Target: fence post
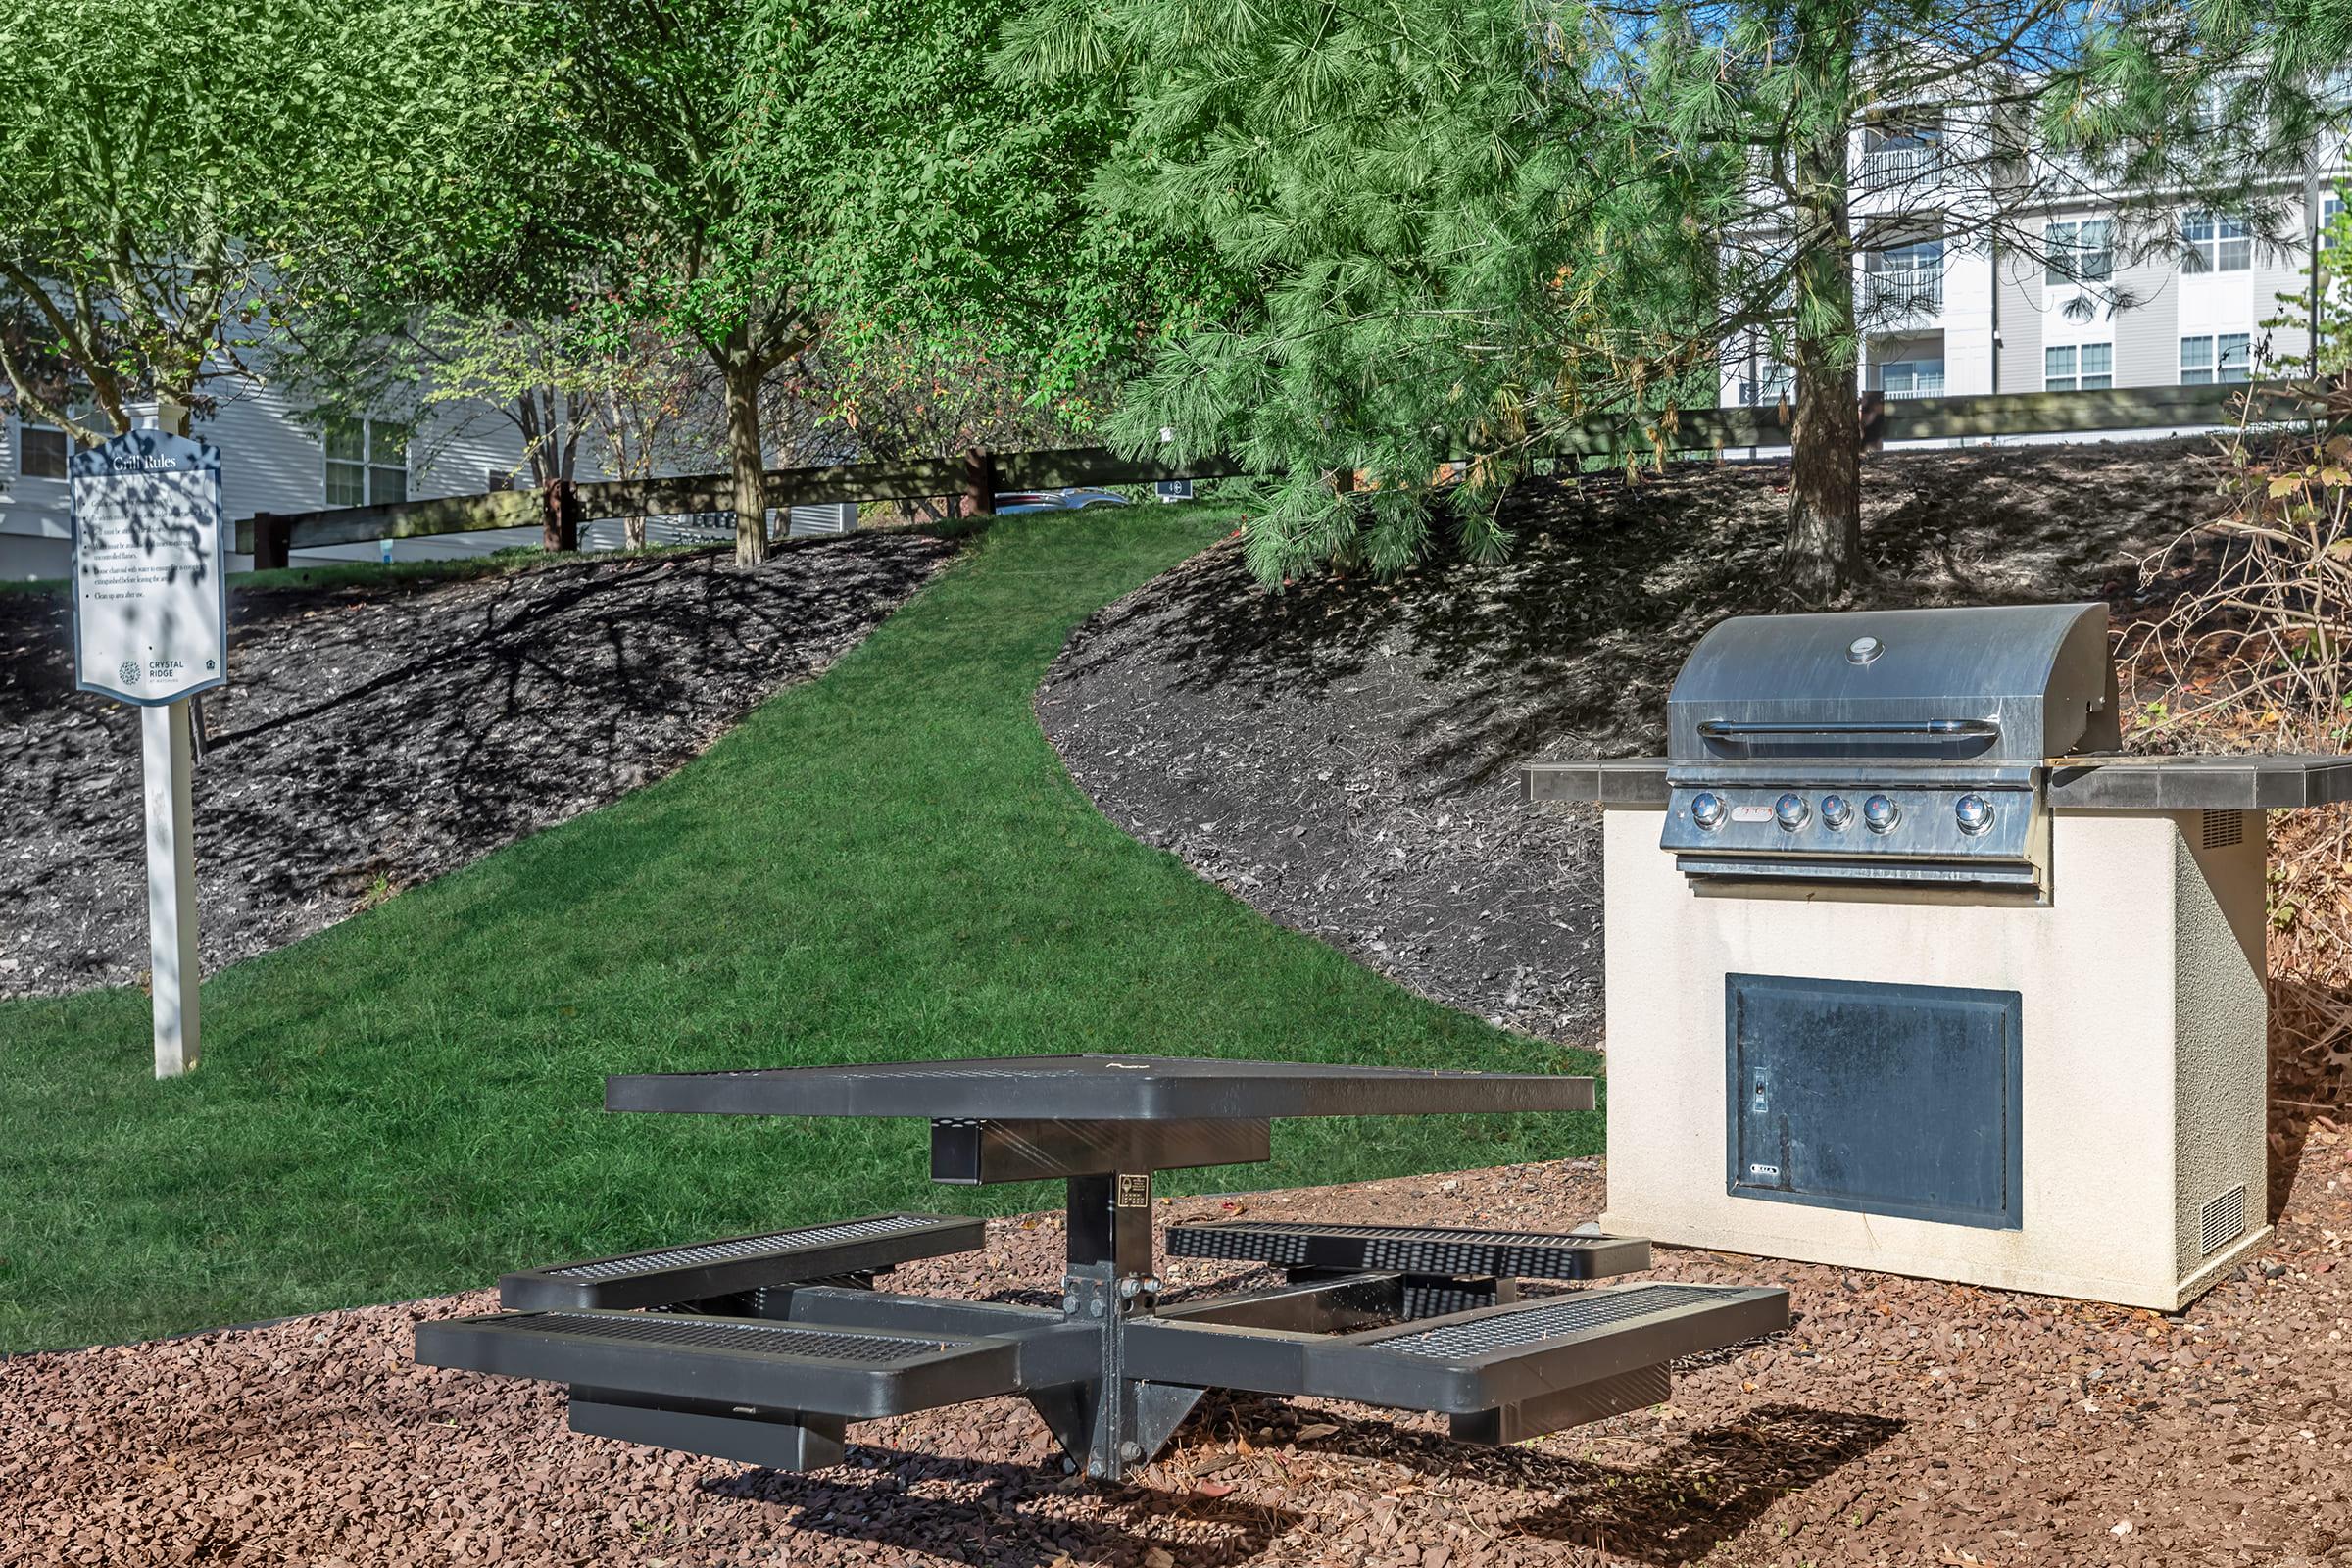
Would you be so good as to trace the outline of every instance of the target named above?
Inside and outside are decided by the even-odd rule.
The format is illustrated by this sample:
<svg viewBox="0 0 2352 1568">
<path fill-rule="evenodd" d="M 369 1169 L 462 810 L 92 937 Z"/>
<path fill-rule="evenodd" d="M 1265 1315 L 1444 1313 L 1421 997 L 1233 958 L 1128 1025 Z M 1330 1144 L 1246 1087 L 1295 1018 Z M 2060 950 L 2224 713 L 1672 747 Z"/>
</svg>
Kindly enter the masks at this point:
<svg viewBox="0 0 2352 1568">
<path fill-rule="evenodd" d="M 543 548 L 550 552 L 570 552 L 579 549 L 579 535 L 583 506 L 574 483 L 567 477 L 547 480 L 542 489 L 543 529 Z"/>
<path fill-rule="evenodd" d="M 976 447 L 967 451 L 964 457 L 964 509 L 966 516 L 990 516 L 996 513 L 995 497 L 998 491 L 997 462 L 992 452 Z"/>
<path fill-rule="evenodd" d="M 261 511 L 252 517 L 253 566 L 255 570 L 279 569 L 289 565 L 290 519 Z"/>
</svg>

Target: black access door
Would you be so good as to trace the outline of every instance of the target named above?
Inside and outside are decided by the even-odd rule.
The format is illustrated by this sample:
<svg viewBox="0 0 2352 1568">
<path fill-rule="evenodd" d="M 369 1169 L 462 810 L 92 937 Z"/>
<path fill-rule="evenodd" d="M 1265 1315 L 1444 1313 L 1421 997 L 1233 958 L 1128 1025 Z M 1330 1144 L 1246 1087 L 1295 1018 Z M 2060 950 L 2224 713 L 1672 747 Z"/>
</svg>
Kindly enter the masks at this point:
<svg viewBox="0 0 2352 1568">
<path fill-rule="evenodd" d="M 1990 1228 L 2020 1228 L 2022 1028 L 2019 992 L 1729 973 L 1727 986 L 1728 1191 L 1735 1196 Z"/>
</svg>

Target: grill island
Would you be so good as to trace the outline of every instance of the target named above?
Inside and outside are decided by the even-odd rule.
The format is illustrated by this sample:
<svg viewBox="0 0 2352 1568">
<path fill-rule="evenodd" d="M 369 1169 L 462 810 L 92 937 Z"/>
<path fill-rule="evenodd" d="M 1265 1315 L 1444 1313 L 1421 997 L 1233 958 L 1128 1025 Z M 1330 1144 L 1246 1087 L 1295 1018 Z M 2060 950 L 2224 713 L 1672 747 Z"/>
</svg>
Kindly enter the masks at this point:
<svg viewBox="0 0 2352 1568">
<path fill-rule="evenodd" d="M 502 1280 L 502 1314 L 417 1326 L 418 1361 L 569 1384 L 573 1430 L 793 1470 L 838 1462 L 847 1423 L 1017 1392 L 1046 1419 L 1073 1468 L 1113 1480 L 1151 1459 L 1208 1387 L 1323 1396 L 1448 1414 L 1456 1438 L 1500 1445 L 1666 1399 L 1671 1360 L 1786 1328 L 1787 1292 L 1664 1283 L 1605 1286 L 1518 1300 L 1517 1278 L 1588 1282 L 1648 1267 L 1647 1242 L 1615 1237 L 1380 1226 L 1241 1223 L 1184 1226 L 1169 1233 L 1175 1255 L 1257 1261 L 1285 1269 L 1284 1285 L 1162 1303 L 1152 1255 L 1152 1171 L 1267 1159 L 1272 1117 L 1591 1110 L 1591 1078 L 1416 1071 L 1184 1058 L 1061 1056 L 611 1078 L 610 1110 L 927 1118 L 934 1180 L 959 1184 L 1066 1178 L 1068 1264 L 1057 1308 L 894 1294 L 873 1287 L 892 1264 L 979 1248 L 979 1220 L 902 1213 L 529 1270 Z"/>
<path fill-rule="evenodd" d="M 1523 775 L 1529 800 L 1601 806 L 1605 887 L 1610 1225 L 1670 1242 L 2176 1310 L 2263 1242 L 2266 1171 L 2265 810 L 2352 799 L 2352 758 L 2122 756 L 2105 606 L 2081 604 L 1728 618 L 1700 639 L 1671 688 L 1667 759 L 1534 764 Z"/>
</svg>

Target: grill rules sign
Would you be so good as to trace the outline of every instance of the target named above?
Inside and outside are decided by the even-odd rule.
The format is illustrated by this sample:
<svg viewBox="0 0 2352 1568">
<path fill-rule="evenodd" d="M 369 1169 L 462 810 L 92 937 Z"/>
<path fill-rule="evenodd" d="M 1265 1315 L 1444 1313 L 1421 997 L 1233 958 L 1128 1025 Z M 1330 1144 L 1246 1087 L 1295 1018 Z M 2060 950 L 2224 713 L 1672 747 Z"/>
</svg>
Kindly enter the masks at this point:
<svg viewBox="0 0 2352 1568">
<path fill-rule="evenodd" d="M 208 444 L 155 430 L 137 430 L 72 454 L 70 468 L 74 576 L 74 627 L 77 686 L 142 706 L 168 705 L 225 682 L 225 549 L 220 450 Z"/>
</svg>

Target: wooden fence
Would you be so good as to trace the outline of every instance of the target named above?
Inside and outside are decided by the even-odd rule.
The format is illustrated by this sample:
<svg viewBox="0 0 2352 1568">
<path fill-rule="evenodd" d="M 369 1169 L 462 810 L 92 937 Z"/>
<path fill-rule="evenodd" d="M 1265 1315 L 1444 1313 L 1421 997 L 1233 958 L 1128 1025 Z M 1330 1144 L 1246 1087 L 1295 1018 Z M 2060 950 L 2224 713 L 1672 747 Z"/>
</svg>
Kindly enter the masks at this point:
<svg viewBox="0 0 2352 1568">
<path fill-rule="evenodd" d="M 728 474 L 573 484 L 553 497 L 539 491 L 499 492 L 286 514 L 262 514 L 236 523 L 236 550 L 254 555 L 256 566 L 284 565 L 289 549 L 540 525 L 553 548 L 576 548 L 577 527 L 588 519 L 727 512 L 733 505 Z M 1865 398 L 1866 438 L 1873 442 L 2207 427 L 2236 422 L 2250 393 L 2259 418 L 2293 418 L 2313 402 L 2312 389 L 2291 382 L 1878 400 Z M 767 470 L 765 484 L 768 508 L 963 495 L 986 513 L 996 492 L 1236 476 L 1245 471 L 1236 463 L 1216 458 L 1181 466 L 1128 459 L 1102 447 L 995 454 L 975 451 L 960 458 Z M 1556 434 L 1552 449 L 1563 458 L 1584 458 L 1648 451 L 1701 455 L 1788 445 L 1789 409 L 1706 408 L 1634 418 L 1621 415 L 1593 416 Z"/>
</svg>

